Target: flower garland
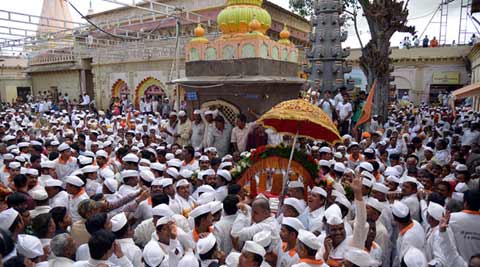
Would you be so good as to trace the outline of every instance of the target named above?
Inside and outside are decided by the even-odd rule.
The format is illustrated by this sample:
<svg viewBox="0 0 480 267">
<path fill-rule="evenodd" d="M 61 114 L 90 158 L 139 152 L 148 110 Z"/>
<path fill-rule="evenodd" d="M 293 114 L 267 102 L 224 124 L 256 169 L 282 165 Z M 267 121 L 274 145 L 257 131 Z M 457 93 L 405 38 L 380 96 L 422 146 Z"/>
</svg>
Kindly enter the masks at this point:
<svg viewBox="0 0 480 267">
<path fill-rule="evenodd" d="M 285 158 L 289 159 L 291 151 L 291 147 L 288 147 L 281 145 L 275 147 L 269 146 L 262 146 L 257 148 L 250 153 L 246 154 L 243 159 L 239 161 L 236 165 L 231 171 L 232 178 L 235 180 L 241 177 L 244 172 L 251 166 L 256 162 L 262 159 L 274 156 Z M 317 177 L 319 170 L 318 166 L 312 157 L 301 151 L 295 150 L 293 156 L 292 160 L 297 162 L 303 166 L 308 172 L 312 177 Z"/>
</svg>

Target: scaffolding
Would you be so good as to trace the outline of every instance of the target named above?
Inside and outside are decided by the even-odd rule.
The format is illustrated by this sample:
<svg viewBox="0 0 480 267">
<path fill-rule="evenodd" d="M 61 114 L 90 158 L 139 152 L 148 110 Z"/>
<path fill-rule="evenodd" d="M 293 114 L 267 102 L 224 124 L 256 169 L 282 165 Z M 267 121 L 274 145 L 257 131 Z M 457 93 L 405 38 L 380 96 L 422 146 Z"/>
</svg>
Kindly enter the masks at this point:
<svg viewBox="0 0 480 267">
<path fill-rule="evenodd" d="M 79 13 L 88 23 L 82 23 L 15 12 L 0 9 L 0 21 L 8 22 L 0 27 L 0 52 L 13 51 L 24 51 L 23 55 L 34 57 L 40 55 L 62 55 L 66 53 L 82 58 L 98 56 L 104 59 L 108 57 L 115 60 L 120 58 L 124 60 L 134 52 L 122 53 L 122 49 L 133 50 L 132 43 L 140 44 L 153 42 L 165 44 L 170 42 L 177 36 L 171 35 L 162 35 L 157 32 L 160 28 L 173 26 L 202 23 L 214 33 L 217 31 L 216 21 L 211 18 L 173 6 L 148 0 L 140 2 L 133 0 L 98 0 L 120 5 L 120 6 L 133 8 L 143 11 L 128 17 L 120 17 L 108 20 L 95 19 L 91 21 L 91 16 L 85 16 Z M 40 32 L 36 29 L 32 29 L 29 25 L 49 27 L 54 27 L 59 30 L 55 32 Z M 162 55 L 166 53 L 152 52 L 145 52 L 146 55 Z M 11 22 L 15 23 L 16 27 L 8 26 Z M 154 50 L 150 48 L 146 51 Z"/>
<path fill-rule="evenodd" d="M 458 43 L 461 44 L 466 44 L 470 42 L 470 39 L 466 39 L 472 36 L 474 34 L 479 34 L 480 32 L 475 22 L 476 19 L 473 16 L 471 12 L 472 4 L 472 0 L 461 0 L 460 11 L 459 30 L 458 39 Z M 472 25 L 473 27 L 475 29 L 472 29 Z"/>
</svg>

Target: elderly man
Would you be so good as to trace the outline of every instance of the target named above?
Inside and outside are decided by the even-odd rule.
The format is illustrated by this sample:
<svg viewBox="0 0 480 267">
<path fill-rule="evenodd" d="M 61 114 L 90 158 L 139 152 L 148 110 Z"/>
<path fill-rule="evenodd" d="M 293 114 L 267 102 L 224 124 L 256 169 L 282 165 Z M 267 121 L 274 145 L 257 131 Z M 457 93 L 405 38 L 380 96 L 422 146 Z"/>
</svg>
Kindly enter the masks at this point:
<svg viewBox="0 0 480 267">
<path fill-rule="evenodd" d="M 55 258 L 48 260 L 48 266 L 53 266 L 69 267 L 73 266 L 75 258 L 75 254 L 77 249 L 77 244 L 69 234 L 65 233 L 54 236 L 50 242 L 50 249 Z"/>
<path fill-rule="evenodd" d="M 182 110 L 178 113 L 179 118 L 179 122 L 177 126 L 175 137 L 176 139 L 176 143 L 183 147 L 190 145 L 192 133 L 192 125 L 190 121 L 187 116 L 186 112 Z"/>
<path fill-rule="evenodd" d="M 231 137 L 231 133 L 232 129 L 230 124 L 226 123 L 224 118 L 220 115 L 215 118 L 215 125 L 213 129 L 209 133 L 208 139 L 208 143 L 217 149 L 218 155 L 220 158 L 228 154 L 230 147 Z"/>
<path fill-rule="evenodd" d="M 241 211 L 238 215 L 233 224 L 231 234 L 234 239 L 233 243 L 239 243 L 237 241 L 243 242 L 252 239 L 255 234 L 263 230 L 270 230 L 272 233 L 272 246 L 276 252 L 280 247 L 280 226 L 273 216 L 271 216 L 271 212 L 268 200 L 262 198 L 258 198 L 253 201 L 251 208 L 242 203 L 239 203 L 239 207 Z"/>
<path fill-rule="evenodd" d="M 203 121 L 201 116 L 202 112 L 199 110 L 195 110 L 193 113 L 193 120 L 191 124 L 192 131 L 191 140 L 191 144 L 195 149 L 200 148 L 201 148 L 203 144 L 202 143 L 204 139 L 205 132 L 205 124 Z"/>
</svg>

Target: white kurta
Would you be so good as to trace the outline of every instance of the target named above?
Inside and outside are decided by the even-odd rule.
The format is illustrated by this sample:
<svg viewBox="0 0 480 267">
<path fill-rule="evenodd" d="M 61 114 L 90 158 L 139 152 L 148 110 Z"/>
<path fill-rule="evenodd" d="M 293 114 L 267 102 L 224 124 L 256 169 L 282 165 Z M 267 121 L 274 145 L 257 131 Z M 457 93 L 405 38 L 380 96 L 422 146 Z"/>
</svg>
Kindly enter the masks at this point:
<svg viewBox="0 0 480 267">
<path fill-rule="evenodd" d="M 465 210 L 460 212 L 452 213 L 450 219 L 449 226 L 451 229 L 455 238 L 455 244 L 460 254 L 467 263 L 473 255 L 479 253 L 480 249 L 480 212 L 476 211 L 471 211 Z"/>
<path fill-rule="evenodd" d="M 69 195 L 68 204 L 68 211 L 72 219 L 72 222 L 80 221 L 79 220 L 83 218 L 79 215 L 78 210 L 78 206 L 80 202 L 86 199 L 89 199 L 88 195 L 84 192 L 76 196 Z"/>
<path fill-rule="evenodd" d="M 429 229 L 426 234 L 426 244 L 425 255 L 428 262 L 432 265 L 436 267 L 445 267 L 449 266 L 447 263 L 446 257 L 440 248 L 440 244 L 442 241 L 440 237 L 439 227 L 438 226 Z M 450 244 L 454 239 L 453 234 L 448 227 L 447 232 L 451 239 Z"/>
<path fill-rule="evenodd" d="M 408 248 L 412 246 L 419 249 L 420 251 L 424 251 L 425 245 L 425 233 L 423 228 L 416 220 L 412 220 L 411 224 L 401 231 L 400 232 L 396 244 L 396 252 L 394 261 L 392 266 L 400 266 L 401 260 L 408 249 Z"/>
<path fill-rule="evenodd" d="M 252 240 L 255 234 L 264 230 L 268 230 L 272 232 L 272 242 L 271 246 L 273 251 L 277 251 L 280 246 L 281 246 L 279 232 L 280 234 L 280 226 L 274 217 L 269 217 L 260 222 L 252 224 L 251 219 L 251 210 L 249 207 L 248 210 L 247 215 L 240 211 L 233 224 L 231 234 L 234 237 L 239 238 L 239 240 L 243 242 L 248 240 Z"/>
<path fill-rule="evenodd" d="M 174 213 L 182 215 L 188 217 L 189 212 L 193 209 L 195 204 L 194 200 L 190 197 L 188 198 L 190 199 L 186 199 L 177 194 L 176 193 L 175 197 L 171 203 L 170 201 L 170 207 Z"/>
<path fill-rule="evenodd" d="M 77 160 L 75 157 L 71 157 L 65 162 L 60 162 L 60 158 L 59 158 L 54 161 L 55 163 L 55 168 L 58 179 L 62 180 L 63 182 L 64 177 L 68 176 L 69 175 L 74 171 L 78 169 Z"/>
<path fill-rule="evenodd" d="M 184 252 L 182 247 L 178 241 L 176 239 L 174 240 L 171 239 L 169 245 L 166 245 L 158 241 L 158 237 L 156 233 L 154 233 L 153 235 L 152 233 L 152 238 L 147 244 L 144 249 L 148 247 L 154 247 L 154 250 L 161 251 L 164 253 L 165 257 L 162 263 L 163 267 L 165 262 L 169 264 L 165 266 L 178 266 L 178 263 L 183 256 Z"/>
<path fill-rule="evenodd" d="M 203 144 L 202 144 L 204 139 L 205 129 L 205 124 L 202 122 L 198 123 L 192 122 L 191 126 L 192 128 L 191 144 L 195 149 L 197 148 L 201 148 Z"/>
<path fill-rule="evenodd" d="M 417 221 L 417 222 L 421 221 L 420 212 L 420 203 L 418 199 L 416 194 L 412 194 L 412 195 L 404 197 L 401 200 L 401 202 L 405 204 L 409 208 L 410 212 L 411 218 Z"/>
<path fill-rule="evenodd" d="M 143 257 L 141 249 L 137 246 L 135 244 L 131 238 L 127 238 L 123 239 L 118 239 L 116 240 L 121 247 L 122 251 L 124 254 L 130 261 L 135 267 L 140 267 L 144 266 L 143 262 L 142 261 L 142 257 Z M 112 262 L 117 262 L 120 260 L 114 255 L 111 257 L 116 259 L 114 261 L 112 258 Z"/>
<path fill-rule="evenodd" d="M 278 256 L 277 263 L 277 267 L 289 267 L 299 262 L 300 259 L 298 255 L 295 250 L 295 247 L 290 250 L 286 251 L 286 243 L 283 243 L 281 248 L 278 250 L 277 255 Z"/>
<path fill-rule="evenodd" d="M 61 206 L 62 207 L 68 207 L 69 199 L 69 194 L 65 191 L 61 191 L 56 194 L 56 195 L 49 199 L 49 206 L 52 207 L 52 208 Z"/>
<path fill-rule="evenodd" d="M 234 215 L 222 216 L 222 217 L 219 221 L 214 224 L 214 234 L 217 240 L 218 248 L 222 251 L 227 255 L 232 251 L 232 243 L 230 235 L 232 227 L 233 224 L 237 216 L 236 214 Z"/>
</svg>

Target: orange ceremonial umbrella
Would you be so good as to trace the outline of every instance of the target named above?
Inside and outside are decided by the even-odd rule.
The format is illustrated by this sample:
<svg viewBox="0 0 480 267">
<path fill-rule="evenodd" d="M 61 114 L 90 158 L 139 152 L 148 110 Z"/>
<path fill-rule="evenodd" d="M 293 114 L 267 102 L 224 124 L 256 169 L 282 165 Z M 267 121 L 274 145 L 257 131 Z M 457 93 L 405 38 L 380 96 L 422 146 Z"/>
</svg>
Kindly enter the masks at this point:
<svg viewBox="0 0 480 267">
<path fill-rule="evenodd" d="M 335 125 L 326 113 L 318 107 L 303 99 L 295 99 L 282 102 L 278 104 L 260 117 L 256 122 L 266 127 L 274 129 L 278 133 L 288 134 L 315 139 L 319 139 L 324 140 L 330 143 L 333 143 L 342 140 Z"/>
<path fill-rule="evenodd" d="M 295 136 L 293 142 L 287 169 L 283 177 L 283 189 L 282 195 L 280 198 L 280 206 L 283 205 L 283 199 L 286 193 L 287 178 L 290 168 L 294 152 L 295 146 L 298 136 L 306 137 L 314 139 L 320 139 L 332 143 L 342 140 L 336 127 L 328 116 L 318 107 L 303 99 L 295 99 L 282 102 L 278 104 L 260 117 L 256 122 L 266 127 L 274 129 L 278 133 L 289 134 Z"/>
</svg>

